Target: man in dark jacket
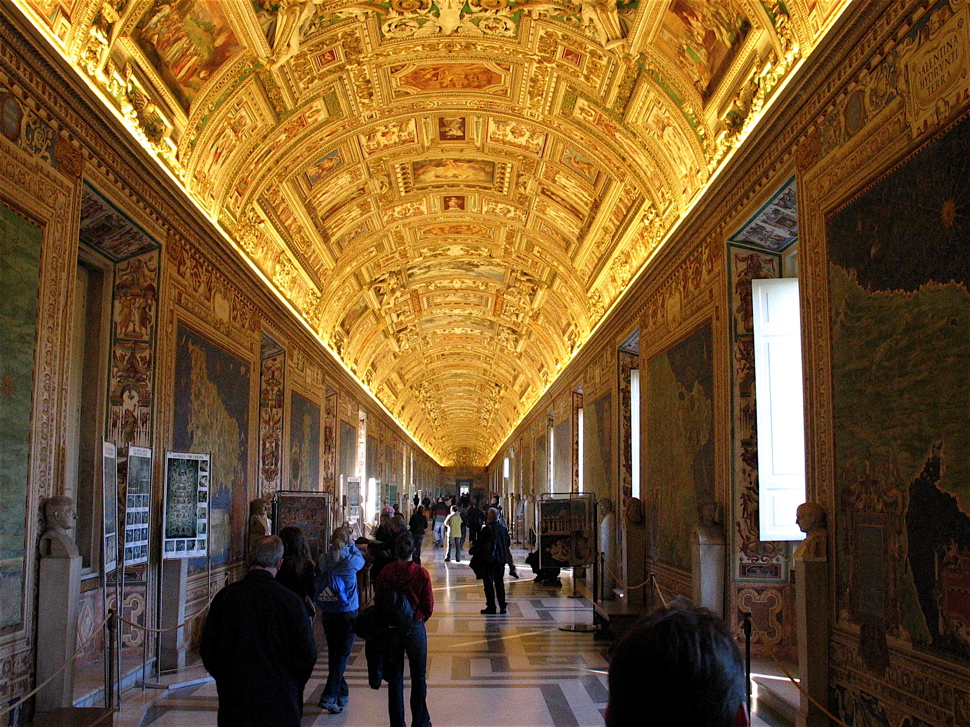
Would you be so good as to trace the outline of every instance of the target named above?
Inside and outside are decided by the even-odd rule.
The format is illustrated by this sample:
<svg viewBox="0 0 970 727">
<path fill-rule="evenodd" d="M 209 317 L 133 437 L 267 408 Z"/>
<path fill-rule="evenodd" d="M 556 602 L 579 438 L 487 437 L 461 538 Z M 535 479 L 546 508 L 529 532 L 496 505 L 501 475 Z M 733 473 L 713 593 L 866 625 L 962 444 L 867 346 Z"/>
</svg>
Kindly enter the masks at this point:
<svg viewBox="0 0 970 727">
<path fill-rule="evenodd" d="M 317 650 L 303 600 L 274 579 L 282 559 L 284 545 L 278 536 L 265 536 L 255 542 L 251 552 L 251 567 L 245 578 L 222 589 L 213 600 L 202 633 L 200 652 L 204 666 L 215 679 L 219 700 L 218 727 L 299 727 L 302 715 L 303 691 L 317 659 Z"/>
<path fill-rule="evenodd" d="M 506 598 L 504 582 L 505 567 L 510 557 L 510 538 L 507 528 L 500 522 L 498 509 L 491 507 L 487 512 L 485 525 L 480 532 L 474 548 L 475 553 L 482 563 L 481 573 L 486 597 L 486 608 L 481 611 L 482 614 L 506 613 Z"/>
</svg>

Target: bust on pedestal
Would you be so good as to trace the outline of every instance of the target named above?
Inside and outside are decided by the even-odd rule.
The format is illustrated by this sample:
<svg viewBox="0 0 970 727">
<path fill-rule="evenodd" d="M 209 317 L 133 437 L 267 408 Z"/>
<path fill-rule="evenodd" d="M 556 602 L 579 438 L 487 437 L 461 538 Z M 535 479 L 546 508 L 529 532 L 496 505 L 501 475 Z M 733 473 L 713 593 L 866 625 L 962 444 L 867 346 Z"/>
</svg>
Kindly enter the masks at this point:
<svg viewBox="0 0 970 727">
<path fill-rule="evenodd" d="M 820 704 L 828 704 L 829 589 L 829 570 L 827 560 L 826 510 L 819 503 L 805 502 L 796 509 L 796 521 L 801 531 L 806 533 L 806 537 L 795 550 L 794 563 L 796 574 L 796 609 L 799 667 L 802 688 Z M 802 693 L 797 723 L 798 727 L 822 727 L 829 723 L 825 714 Z"/>
<path fill-rule="evenodd" d="M 78 549 L 70 534 L 76 522 L 76 513 L 74 502 L 70 497 L 59 495 L 48 499 L 43 503 L 47 529 L 41 537 L 38 546 L 40 555 L 38 624 L 37 629 L 37 682 L 43 682 L 73 655 L 76 646 L 80 590 L 81 560 Z M 37 712 L 45 712 L 73 705 L 73 661 L 37 694 Z"/>
<path fill-rule="evenodd" d="M 256 498 L 250 502 L 250 514 L 248 528 L 248 540 L 249 550 L 251 550 L 252 545 L 261 538 L 270 534 L 270 526 L 266 512 L 267 503 L 265 499 L 261 498 Z"/>
</svg>

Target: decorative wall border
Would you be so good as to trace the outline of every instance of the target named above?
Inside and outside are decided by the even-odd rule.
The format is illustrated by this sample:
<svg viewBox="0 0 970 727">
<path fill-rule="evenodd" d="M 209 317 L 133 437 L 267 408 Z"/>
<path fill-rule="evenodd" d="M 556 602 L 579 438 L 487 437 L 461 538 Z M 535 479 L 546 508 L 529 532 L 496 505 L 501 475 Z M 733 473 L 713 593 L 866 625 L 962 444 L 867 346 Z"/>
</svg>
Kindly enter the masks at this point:
<svg viewBox="0 0 970 727">
<path fill-rule="evenodd" d="M 77 231 L 79 224 L 81 192 L 78 178 L 69 179 L 38 158 L 33 158 L 5 138 L 0 141 L 0 176 L 5 182 L 0 188 L 0 203 L 16 211 L 42 229 L 42 241 L 31 419 L 30 462 L 27 486 L 24 577 L 21 606 L 23 618 L 20 625 L 0 637 L 0 673 L 3 677 L 0 689 L 0 700 L 31 687 L 34 667 L 35 598 L 38 568 L 36 546 L 43 527 L 40 511 L 43 499 L 59 493 L 54 484 L 63 482 L 65 426 L 63 392 L 67 384 L 67 365 L 70 349 L 61 343 L 69 338 L 76 263 Z"/>
</svg>

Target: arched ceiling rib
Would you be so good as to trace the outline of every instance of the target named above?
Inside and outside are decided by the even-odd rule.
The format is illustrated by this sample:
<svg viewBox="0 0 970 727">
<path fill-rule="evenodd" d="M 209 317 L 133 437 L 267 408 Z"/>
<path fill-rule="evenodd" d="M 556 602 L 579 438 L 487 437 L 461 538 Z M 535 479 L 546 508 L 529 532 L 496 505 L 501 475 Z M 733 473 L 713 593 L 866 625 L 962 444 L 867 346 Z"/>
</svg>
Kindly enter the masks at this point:
<svg viewBox="0 0 970 727">
<path fill-rule="evenodd" d="M 134 134 L 176 174 L 188 192 L 215 218 L 333 351 L 441 463 L 483 464 L 573 354 L 707 183 L 714 169 L 747 134 L 779 83 L 816 43 L 844 3 L 765 0 L 579 0 L 397 0 L 366 2 L 322 0 L 16 0 L 75 66 L 103 88 Z"/>
</svg>

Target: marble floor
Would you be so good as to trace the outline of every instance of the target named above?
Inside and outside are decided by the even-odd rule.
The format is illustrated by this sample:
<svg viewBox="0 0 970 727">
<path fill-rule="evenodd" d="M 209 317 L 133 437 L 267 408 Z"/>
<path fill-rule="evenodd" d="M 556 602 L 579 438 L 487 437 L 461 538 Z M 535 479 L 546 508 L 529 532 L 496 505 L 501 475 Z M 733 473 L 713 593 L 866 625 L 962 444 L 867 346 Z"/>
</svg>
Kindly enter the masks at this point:
<svg viewBox="0 0 970 727">
<path fill-rule="evenodd" d="M 423 564 L 431 573 L 436 601 L 434 615 L 428 622 L 429 650 L 429 708 L 435 727 L 465 727 L 502 725 L 506 727 L 582 727 L 603 725 L 602 714 L 608 698 L 606 643 L 594 640 L 592 634 L 562 630 L 561 625 L 592 623 L 592 605 L 587 598 L 571 598 L 570 576 L 565 572 L 561 589 L 535 585 L 530 568 L 519 566 L 520 580 L 507 577 L 508 615 L 484 616 L 478 612 L 484 605 L 483 590 L 466 563 L 444 563 L 442 549 L 432 548 L 430 539 L 423 552 Z M 388 724 L 386 686 L 379 690 L 369 689 L 362 643 L 358 640 L 346 672 L 351 694 L 349 706 L 338 716 L 324 712 L 316 706 L 326 678 L 326 646 L 317 628 L 321 657 L 305 692 L 304 726 L 379 727 Z M 122 727 L 204 727 L 216 725 L 217 697 L 212 681 L 153 694 L 126 693 L 116 724 Z M 176 676 L 182 683 L 206 676 L 199 666 Z M 754 727 L 774 727 L 777 723 L 754 717 Z M 524 551 L 515 558 L 521 563 Z"/>
</svg>

